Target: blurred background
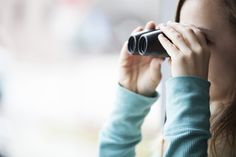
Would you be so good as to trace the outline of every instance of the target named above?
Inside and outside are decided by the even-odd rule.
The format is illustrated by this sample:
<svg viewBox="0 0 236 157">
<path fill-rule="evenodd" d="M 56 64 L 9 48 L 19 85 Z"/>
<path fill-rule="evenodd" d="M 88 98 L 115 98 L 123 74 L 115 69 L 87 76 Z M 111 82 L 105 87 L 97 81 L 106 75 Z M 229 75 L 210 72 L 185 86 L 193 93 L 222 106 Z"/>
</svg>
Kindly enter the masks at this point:
<svg viewBox="0 0 236 157">
<path fill-rule="evenodd" d="M 127 40 L 131 32 L 135 27 L 143 25 L 151 19 L 158 23 L 173 20 L 177 1 L 169 0 L 66 0 L 0 0 L 0 157 L 80 157 L 84 156 L 93 157 L 97 155 L 98 140 L 99 132 L 112 109 L 117 83 L 117 69 L 119 53 L 123 43 Z M 148 157 L 158 149 L 158 140 L 157 135 L 161 130 L 163 109 L 161 104 L 165 103 L 165 99 L 160 99 L 152 109 L 143 126 L 143 141 L 138 145 L 137 156 Z M 161 94 L 164 90 L 164 85 L 157 88 Z M 163 68 L 164 75 L 168 76 L 168 68 Z"/>
</svg>

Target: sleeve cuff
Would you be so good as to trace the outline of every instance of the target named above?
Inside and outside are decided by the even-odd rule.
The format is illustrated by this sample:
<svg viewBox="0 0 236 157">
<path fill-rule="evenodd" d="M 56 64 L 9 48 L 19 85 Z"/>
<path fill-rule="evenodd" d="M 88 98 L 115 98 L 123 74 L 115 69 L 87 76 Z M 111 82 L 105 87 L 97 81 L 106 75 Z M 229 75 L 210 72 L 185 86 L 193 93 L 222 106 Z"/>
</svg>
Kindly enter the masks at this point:
<svg viewBox="0 0 236 157">
<path fill-rule="evenodd" d="M 210 115 L 209 104 L 209 93 L 210 83 L 206 80 L 196 77 L 182 76 L 180 77 L 175 77 L 170 79 L 166 82 L 167 96 L 166 112 L 167 116 L 167 121 L 165 127 L 169 132 L 171 130 L 175 132 L 176 128 L 180 129 L 185 127 L 206 129 L 206 131 L 209 127 L 209 119 Z"/>
<path fill-rule="evenodd" d="M 114 103 L 120 106 L 117 108 L 119 108 L 125 112 L 135 111 L 136 112 L 140 111 L 140 112 L 147 109 L 159 98 L 159 95 L 156 91 L 154 97 L 149 97 L 138 94 L 127 89 L 118 84 L 117 93 L 117 97 L 116 101 L 118 102 Z"/>
</svg>

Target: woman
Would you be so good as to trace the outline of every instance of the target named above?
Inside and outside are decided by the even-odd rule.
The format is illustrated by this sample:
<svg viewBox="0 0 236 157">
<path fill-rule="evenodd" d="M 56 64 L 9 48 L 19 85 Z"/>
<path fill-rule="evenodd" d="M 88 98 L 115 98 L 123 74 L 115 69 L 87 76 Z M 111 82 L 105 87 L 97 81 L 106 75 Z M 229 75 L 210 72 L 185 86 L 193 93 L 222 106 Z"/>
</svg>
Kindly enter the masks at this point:
<svg viewBox="0 0 236 157">
<path fill-rule="evenodd" d="M 164 33 L 172 42 L 168 41 L 163 35 L 159 35 L 158 39 L 166 50 L 170 57 L 170 62 L 172 78 L 166 81 L 167 95 L 166 113 L 167 119 L 164 128 L 164 138 L 166 145 L 164 156 L 171 157 L 197 156 L 195 157 L 216 156 L 232 157 L 236 156 L 235 142 L 236 124 L 236 61 L 236 0 L 180 0 L 177 10 L 176 18 L 176 22 L 170 22 L 156 26 L 154 22 L 149 22 L 144 28 L 140 27 L 136 28 L 134 32 L 150 29 L 160 28 Z M 127 53 L 127 41 L 121 51 L 120 64 L 120 74 L 118 92 L 116 106 L 107 124 L 102 131 L 100 139 L 100 150 L 99 155 L 102 157 L 130 157 L 135 156 L 135 146 L 141 139 L 140 127 L 151 106 L 159 96 L 155 91 L 161 79 L 161 74 L 160 70 L 163 59 L 150 57 L 132 56 Z"/>
</svg>

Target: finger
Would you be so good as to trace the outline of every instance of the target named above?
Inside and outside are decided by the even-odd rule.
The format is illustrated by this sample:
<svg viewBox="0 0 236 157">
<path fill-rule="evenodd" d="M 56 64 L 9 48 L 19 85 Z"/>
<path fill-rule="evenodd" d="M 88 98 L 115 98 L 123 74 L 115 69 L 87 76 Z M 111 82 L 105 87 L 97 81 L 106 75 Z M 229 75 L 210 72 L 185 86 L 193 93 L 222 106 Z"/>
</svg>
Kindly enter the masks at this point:
<svg viewBox="0 0 236 157">
<path fill-rule="evenodd" d="M 168 37 L 179 50 L 181 50 L 182 53 L 189 53 L 191 50 L 187 44 L 182 34 L 177 31 L 172 27 L 169 25 L 160 25 L 160 28 L 163 33 Z"/>
<path fill-rule="evenodd" d="M 153 74 L 155 74 L 159 75 L 160 74 L 161 66 L 164 60 L 160 58 L 153 58 L 151 61 L 150 66 L 153 68 L 151 68 L 153 72 Z"/>
<path fill-rule="evenodd" d="M 206 36 L 200 29 L 195 26 L 191 26 L 191 27 L 195 33 L 199 41 L 202 46 L 206 46 L 207 44 Z"/>
<path fill-rule="evenodd" d="M 192 24 L 182 24 L 185 26 L 190 26 L 193 30 L 198 38 L 200 43 L 203 45 L 205 45 L 203 44 L 207 45 L 206 34 L 205 36 L 204 32 L 201 32 L 203 31 L 194 25 Z"/>
<path fill-rule="evenodd" d="M 136 27 L 132 32 L 131 35 L 141 31 L 143 30 L 143 27 L 141 26 Z"/>
<path fill-rule="evenodd" d="M 156 25 L 156 29 L 160 29 L 160 27 L 161 23 L 160 25 Z"/>
<path fill-rule="evenodd" d="M 123 58 L 121 59 L 128 57 L 129 55 L 127 51 L 128 51 L 128 41 L 126 41 L 123 46 L 121 50 L 120 58 Z"/>
<path fill-rule="evenodd" d="M 154 60 L 156 62 L 163 63 L 165 60 L 165 58 L 161 57 L 153 57 L 152 60 Z"/>
<path fill-rule="evenodd" d="M 160 64 L 164 62 L 165 60 L 165 58 L 157 57 L 153 57 L 152 60 L 152 62 L 155 62 Z"/>
<path fill-rule="evenodd" d="M 142 56 L 136 55 L 130 55 L 128 52 L 128 41 L 124 41 L 126 42 L 124 43 L 120 53 L 120 59 L 119 57 L 120 61 L 124 60 L 128 60 L 134 58 L 139 58 Z"/>
<path fill-rule="evenodd" d="M 150 21 L 146 24 L 145 29 L 146 30 L 152 30 L 156 28 L 156 25 L 154 21 Z"/>
<path fill-rule="evenodd" d="M 179 49 L 173 44 L 165 37 L 164 36 L 163 34 L 160 34 L 158 37 L 159 40 L 162 45 L 167 52 L 170 57 L 174 57 L 175 56 L 179 53 Z"/>
<path fill-rule="evenodd" d="M 184 25 L 174 22 L 168 22 L 168 26 L 169 25 L 175 29 L 177 31 L 181 33 L 184 37 L 186 41 L 187 44 L 188 42 L 188 47 L 189 45 L 191 49 L 197 48 L 202 46 L 201 45 L 201 44 L 195 32 L 192 27 Z"/>
</svg>

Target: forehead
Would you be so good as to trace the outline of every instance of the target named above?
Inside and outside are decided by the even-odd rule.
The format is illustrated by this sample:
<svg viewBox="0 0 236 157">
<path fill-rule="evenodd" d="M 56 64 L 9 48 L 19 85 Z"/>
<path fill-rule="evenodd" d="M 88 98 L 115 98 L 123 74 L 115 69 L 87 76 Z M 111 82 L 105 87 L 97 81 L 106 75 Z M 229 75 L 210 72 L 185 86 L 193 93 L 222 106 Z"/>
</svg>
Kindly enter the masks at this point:
<svg viewBox="0 0 236 157">
<path fill-rule="evenodd" d="M 192 24 L 198 27 L 210 29 L 213 29 L 218 27 L 222 27 L 227 21 L 225 17 L 224 9 L 222 9 L 222 5 L 218 4 L 220 3 L 219 0 L 186 0 L 182 8 L 180 16 L 180 22 L 183 23 L 188 24 Z"/>
</svg>

